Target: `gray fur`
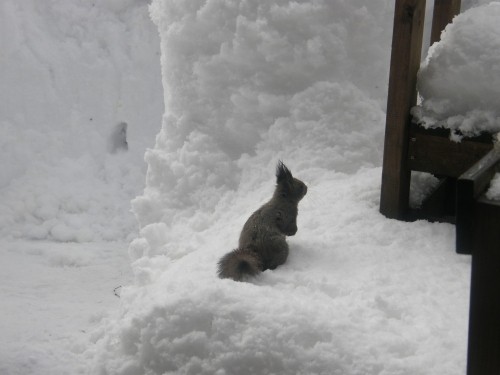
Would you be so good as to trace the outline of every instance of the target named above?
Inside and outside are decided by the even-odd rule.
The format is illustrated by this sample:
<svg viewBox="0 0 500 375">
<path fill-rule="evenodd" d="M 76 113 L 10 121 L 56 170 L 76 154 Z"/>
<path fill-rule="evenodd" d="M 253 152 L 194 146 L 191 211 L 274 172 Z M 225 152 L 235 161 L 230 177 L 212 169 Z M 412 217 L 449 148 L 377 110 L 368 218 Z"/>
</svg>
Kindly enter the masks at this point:
<svg viewBox="0 0 500 375">
<path fill-rule="evenodd" d="M 267 269 L 274 269 L 285 262 L 289 251 L 285 236 L 293 236 L 297 231 L 297 224 L 298 204 L 307 192 L 307 187 L 303 182 L 293 177 L 287 167 L 280 160 L 276 170 L 277 184 L 272 199 L 253 213 L 244 225 L 240 235 L 238 248 L 227 254 L 219 261 L 218 275 L 222 278 L 230 278 L 240 282 L 249 276 L 253 276 Z"/>
</svg>

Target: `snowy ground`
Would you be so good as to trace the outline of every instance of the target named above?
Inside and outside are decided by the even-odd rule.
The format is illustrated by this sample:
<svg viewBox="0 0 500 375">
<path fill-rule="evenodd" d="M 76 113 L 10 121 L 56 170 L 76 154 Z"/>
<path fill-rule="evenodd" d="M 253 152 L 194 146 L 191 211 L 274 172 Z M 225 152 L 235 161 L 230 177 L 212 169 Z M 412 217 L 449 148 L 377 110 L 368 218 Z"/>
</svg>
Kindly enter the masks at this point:
<svg viewBox="0 0 500 375">
<path fill-rule="evenodd" d="M 65 243 L 21 241 L 10 242 L 0 241 L 0 291 L 3 301 L 0 313 L 0 374 L 5 375 L 50 374 L 74 374 L 86 367 L 81 355 L 88 345 L 89 336 L 99 323 L 112 312 L 118 309 L 119 299 L 114 293 L 120 294 L 121 286 L 131 282 L 131 272 L 125 243 L 97 243 L 84 245 Z"/>
<path fill-rule="evenodd" d="M 54 1 L 47 5 L 34 0 L 0 2 L 0 25 L 2 58 L 0 62 L 0 157 L 10 162 L 0 164 L 0 338 L 0 375 L 108 374 L 292 374 L 393 375 L 464 374 L 465 366 L 470 258 L 454 253 L 454 227 L 448 224 L 390 221 L 378 213 L 386 95 L 393 12 L 393 0 L 312 1 L 222 0 L 153 0 L 150 20 L 146 0 Z M 249 214 L 269 198 L 274 186 L 274 168 L 278 159 L 283 159 L 293 173 L 310 187 L 300 206 L 297 235 L 289 240 L 291 254 L 287 263 L 244 284 L 216 278 L 216 265 L 221 256 L 235 247 L 240 229 Z M 452 116 L 466 116 L 439 101 L 455 89 L 463 71 L 471 105 L 479 108 L 490 124 L 497 124 L 495 89 L 485 101 L 477 94 L 498 76 L 471 79 L 474 64 L 456 65 L 449 57 L 459 46 L 465 55 L 476 56 L 482 47 L 491 52 L 496 39 L 498 3 L 463 1 L 463 9 L 473 8 L 448 29 L 442 44 L 431 49 L 420 82 L 427 119 L 451 111 Z M 118 123 L 128 122 L 128 152 L 113 153 L 109 146 Z M 500 59 L 494 54 L 481 54 L 482 71 L 494 73 Z M 413 202 L 420 200 L 430 180 L 420 175 L 411 194 Z M 442 70 L 458 74 L 434 86 L 432 72 Z M 477 28 L 488 43 L 473 42 Z M 466 27 L 475 21 L 481 28 Z"/>
</svg>

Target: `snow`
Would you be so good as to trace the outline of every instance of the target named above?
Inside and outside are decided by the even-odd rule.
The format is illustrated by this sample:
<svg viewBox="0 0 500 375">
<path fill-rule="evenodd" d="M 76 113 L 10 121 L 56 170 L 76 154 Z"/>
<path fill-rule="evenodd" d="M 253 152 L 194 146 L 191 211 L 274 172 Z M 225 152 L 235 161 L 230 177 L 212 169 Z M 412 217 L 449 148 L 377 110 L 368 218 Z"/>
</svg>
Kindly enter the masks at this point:
<svg viewBox="0 0 500 375">
<path fill-rule="evenodd" d="M 79 368 L 85 368 L 85 362 L 82 353 L 87 349 L 89 337 L 102 320 L 118 309 L 119 300 L 114 294 L 114 290 L 130 282 L 132 278 L 125 244 L 113 242 L 87 244 L 83 247 L 77 243 L 63 243 L 40 241 L 10 241 L 0 240 L 0 291 L 3 301 L 0 311 L 0 373 L 7 375 L 44 374 L 76 374 Z"/>
<path fill-rule="evenodd" d="M 48 4 L 33 0 L 16 1 L 6 0 L 0 3 L 0 31 L 3 36 L 0 42 L 1 51 L 0 132 L 0 159 L 9 161 L 0 164 L 0 233 L 2 237 L 84 242 L 133 239 L 137 234 L 137 225 L 128 201 L 139 194 L 143 187 L 146 166 L 143 162 L 144 148 L 153 145 L 163 110 L 162 90 L 159 63 L 159 39 L 144 1 L 114 1 L 54 0 Z M 127 153 L 111 153 L 108 146 L 121 122 L 126 122 L 129 148 Z"/>
<path fill-rule="evenodd" d="M 498 104 L 500 97 L 500 40 L 498 36 L 500 32 L 500 26 L 497 20 L 500 15 L 500 2 L 492 2 L 467 10 L 456 17 L 443 33 L 441 41 L 431 46 L 428 56 L 420 70 L 418 87 L 422 100 L 421 106 L 415 110 L 419 122 L 429 127 L 446 127 L 465 135 L 477 135 L 483 132 L 495 133 L 500 131 L 500 115 Z"/>
<path fill-rule="evenodd" d="M 495 173 L 494 177 L 492 179 L 489 187 L 485 194 L 486 198 L 497 201 L 500 200 L 500 175 L 499 173 Z"/>
<path fill-rule="evenodd" d="M 217 258 L 235 245 L 240 224 L 218 218 L 223 214 L 216 211 L 213 226 L 190 240 L 184 240 L 190 251 L 167 245 L 166 254 L 141 258 L 135 262 L 136 283 L 122 292 L 123 309 L 119 319 L 106 327 L 108 331 L 94 349 L 97 360 L 94 373 L 125 374 L 148 373 L 209 374 L 262 373 L 325 374 L 422 373 L 449 374 L 464 373 L 469 260 L 454 253 L 454 228 L 449 224 L 405 223 L 384 219 L 377 211 L 380 169 L 372 168 L 351 175 L 332 173 L 330 177 L 312 184 L 299 215 L 299 233 L 290 241 L 291 253 L 288 262 L 275 271 L 267 271 L 249 283 L 218 280 L 215 276 Z M 228 204 L 223 209 L 228 217 L 240 217 L 238 207 L 231 209 Z"/>
<path fill-rule="evenodd" d="M 8 162 L 0 165 L 0 288 L 4 303 L 0 313 L 0 374 L 227 374 L 464 374 L 465 368 L 469 288 L 470 258 L 454 253 L 454 226 L 422 221 L 407 223 L 387 219 L 378 212 L 382 153 L 393 12 L 393 0 L 360 1 L 154 0 L 149 9 L 146 1 L 133 0 L 67 1 L 5 0 L 0 3 L 0 24 L 2 57 L 0 61 L 0 157 Z M 217 260 L 236 246 L 240 230 L 250 214 L 271 197 L 275 182 L 274 167 L 280 158 L 309 189 L 299 206 L 298 233 L 288 239 L 291 253 L 286 264 L 243 283 L 216 278 Z M 427 174 L 414 177 L 411 203 L 417 206 L 435 180 Z M 466 21 L 484 24 L 486 1 L 464 1 Z M 456 40 L 456 46 L 468 51 L 467 40 Z M 488 34 L 485 46 L 499 39 Z"/>
</svg>

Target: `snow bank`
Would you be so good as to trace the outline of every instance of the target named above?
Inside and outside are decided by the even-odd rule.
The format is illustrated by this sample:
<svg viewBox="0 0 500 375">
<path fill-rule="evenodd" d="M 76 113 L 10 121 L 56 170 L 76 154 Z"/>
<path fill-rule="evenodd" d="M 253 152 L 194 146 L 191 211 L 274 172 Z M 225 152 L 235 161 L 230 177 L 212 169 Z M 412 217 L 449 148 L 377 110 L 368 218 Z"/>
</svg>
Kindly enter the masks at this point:
<svg viewBox="0 0 500 375">
<path fill-rule="evenodd" d="M 149 167 L 146 191 L 143 197 L 135 201 L 134 209 L 142 226 L 157 222 L 171 223 L 178 220 L 177 215 L 191 216 L 201 208 L 211 213 L 224 191 L 237 189 L 242 181 L 248 181 L 242 189 L 255 192 L 255 185 L 249 181 L 250 176 L 241 176 L 251 168 L 271 170 L 279 157 L 298 167 L 328 168 L 351 173 L 363 166 L 379 162 L 383 107 L 374 93 L 386 89 L 388 50 L 371 44 L 374 39 L 388 39 L 388 31 L 380 26 L 390 15 L 389 0 L 366 5 L 359 1 L 330 5 L 323 2 L 299 3 L 285 1 L 276 3 L 252 2 L 199 1 L 192 3 L 155 1 L 152 5 L 152 16 L 159 28 L 162 39 L 162 70 L 165 93 L 166 116 L 155 149 L 145 154 Z M 267 174 L 260 174 L 261 182 L 269 180 Z M 366 61 L 370 61 L 370 70 L 365 66 Z"/>
<path fill-rule="evenodd" d="M 300 207 L 298 235 L 290 240 L 291 254 L 287 263 L 274 271 L 267 271 L 249 283 L 238 283 L 216 278 L 216 261 L 235 245 L 244 216 L 241 201 L 250 204 L 250 198 L 226 199 L 212 216 L 213 223 L 204 231 L 185 230 L 182 236 L 179 228 L 157 227 L 156 240 L 162 245 L 162 236 L 178 236 L 165 245 L 164 255 L 139 258 L 134 264 L 136 283 L 122 291 L 122 313 L 95 333 L 96 345 L 88 354 L 94 361 L 93 374 L 283 374 L 455 374 L 464 373 L 468 299 L 468 260 L 453 253 L 453 226 L 444 224 L 408 223 L 387 220 L 378 213 L 380 168 L 371 168 L 352 175 L 329 173 L 310 185 L 308 200 Z M 152 242 L 153 226 L 146 228 L 147 241 Z"/>
<path fill-rule="evenodd" d="M 441 41 L 430 47 L 428 56 L 419 73 L 418 87 L 422 100 L 421 106 L 413 112 L 424 126 L 443 126 L 466 135 L 476 135 L 482 132 L 497 133 L 500 129 L 500 111 L 498 104 L 500 97 L 500 36 L 500 1 L 487 4 L 470 9 L 456 17 L 443 33 Z"/>
<path fill-rule="evenodd" d="M 385 219 L 378 213 L 385 100 L 393 12 L 392 1 L 306 2 L 289 1 L 155 0 L 150 11 L 160 31 L 166 114 L 154 149 L 147 151 L 148 172 L 145 193 L 132 202 L 141 226 L 141 236 L 130 245 L 135 281 L 121 293 L 122 312 L 94 334 L 95 344 L 87 353 L 95 374 L 453 374 L 463 373 L 465 354 L 468 285 L 469 260 L 453 254 L 453 227 L 445 224 L 405 223 Z M 289 240 L 291 252 L 288 262 L 274 271 L 268 271 L 245 284 L 216 278 L 216 261 L 237 244 L 239 232 L 248 215 L 271 196 L 274 186 L 274 168 L 278 159 L 283 159 L 294 175 L 308 184 L 308 194 L 299 205 L 298 234 Z"/>
<path fill-rule="evenodd" d="M 4 0 L 0 5 L 1 56 L 0 62 L 0 160 L 0 235 L 5 238 L 50 239 L 60 241 L 93 241 L 132 238 L 136 235 L 136 224 L 128 202 L 141 191 L 145 174 L 143 156 L 145 148 L 154 143 L 154 136 L 159 129 L 163 107 L 157 31 L 149 18 L 146 1 L 71 1 L 57 0 L 49 2 Z M 116 137 L 116 128 L 120 122 L 127 122 L 128 152 L 111 154 L 112 137 Z"/>
</svg>

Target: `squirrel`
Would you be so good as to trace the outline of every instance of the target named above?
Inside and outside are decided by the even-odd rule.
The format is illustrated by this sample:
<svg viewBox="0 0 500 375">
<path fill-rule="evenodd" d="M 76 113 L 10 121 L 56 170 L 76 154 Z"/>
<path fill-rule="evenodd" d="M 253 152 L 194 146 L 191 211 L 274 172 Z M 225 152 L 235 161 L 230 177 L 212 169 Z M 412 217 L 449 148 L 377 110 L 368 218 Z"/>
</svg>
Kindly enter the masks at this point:
<svg viewBox="0 0 500 375">
<path fill-rule="evenodd" d="M 223 256 L 218 264 L 218 277 L 223 278 L 229 278 L 240 282 L 250 276 L 254 276 L 268 269 L 273 270 L 287 260 L 289 249 L 285 237 L 295 235 L 297 231 L 298 202 L 307 194 L 307 186 L 301 181 L 293 177 L 291 171 L 279 160 L 276 169 L 277 184 L 271 200 L 263 205 L 251 215 L 244 225 L 240 235 L 238 248 Z"/>
</svg>

